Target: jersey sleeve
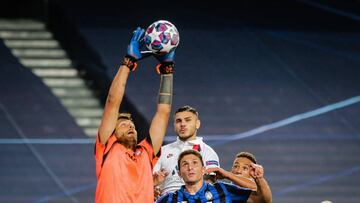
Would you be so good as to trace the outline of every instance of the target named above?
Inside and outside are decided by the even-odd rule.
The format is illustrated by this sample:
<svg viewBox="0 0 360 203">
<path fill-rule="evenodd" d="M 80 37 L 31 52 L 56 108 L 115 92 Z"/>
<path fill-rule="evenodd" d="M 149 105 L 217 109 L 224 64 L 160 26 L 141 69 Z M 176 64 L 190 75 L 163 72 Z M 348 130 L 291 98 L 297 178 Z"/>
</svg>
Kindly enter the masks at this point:
<svg viewBox="0 0 360 203">
<path fill-rule="evenodd" d="M 162 166 L 162 162 L 163 158 L 162 157 L 164 156 L 160 156 L 158 159 L 158 160 L 153 169 L 153 172 L 159 171 L 160 170 Z M 163 152 L 163 147 L 161 147 L 161 151 Z"/>
<path fill-rule="evenodd" d="M 243 188 L 236 185 L 222 182 L 218 182 L 217 184 L 219 184 L 224 190 L 225 191 L 230 194 L 232 200 L 236 202 L 241 202 L 246 203 L 249 197 L 252 192 L 252 190 L 247 188 Z"/>
<path fill-rule="evenodd" d="M 155 156 L 150 136 L 148 136 L 148 137 L 141 141 L 138 145 L 142 147 L 147 153 L 147 155 L 151 163 L 151 166 L 153 169 L 159 159 L 161 152 L 161 148 L 159 151 Z"/>
<path fill-rule="evenodd" d="M 172 202 L 173 194 L 174 193 L 168 193 L 163 195 L 157 199 L 156 203 L 163 203 Z"/>
<path fill-rule="evenodd" d="M 94 153 L 95 153 L 96 171 L 96 177 L 98 178 L 100 174 L 103 163 L 107 154 L 110 150 L 112 146 L 116 141 L 116 137 L 112 135 L 112 136 L 109 137 L 105 145 L 100 142 L 99 134 L 96 139 Z"/>
<path fill-rule="evenodd" d="M 206 168 L 219 167 L 220 167 L 220 165 L 219 158 L 217 154 L 211 147 L 207 146 L 206 154 L 204 156 L 204 164 Z"/>
</svg>

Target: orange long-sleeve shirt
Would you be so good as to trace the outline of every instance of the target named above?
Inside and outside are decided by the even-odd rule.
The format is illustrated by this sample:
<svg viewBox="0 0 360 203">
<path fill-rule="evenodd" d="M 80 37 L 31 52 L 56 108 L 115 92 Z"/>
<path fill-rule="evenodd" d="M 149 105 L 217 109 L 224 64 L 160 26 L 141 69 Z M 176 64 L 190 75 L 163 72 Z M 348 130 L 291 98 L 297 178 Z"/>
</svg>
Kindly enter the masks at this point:
<svg viewBox="0 0 360 203">
<path fill-rule="evenodd" d="M 141 141 L 136 147 L 135 152 L 126 148 L 121 144 L 117 142 L 116 137 L 112 134 L 105 145 L 101 144 L 98 137 L 95 146 L 96 174 L 98 180 L 95 197 L 95 203 L 147 203 L 154 202 L 154 193 L 152 173 L 152 169 L 159 157 L 160 153 L 155 157 L 154 154 L 150 139 L 150 137 Z"/>
</svg>

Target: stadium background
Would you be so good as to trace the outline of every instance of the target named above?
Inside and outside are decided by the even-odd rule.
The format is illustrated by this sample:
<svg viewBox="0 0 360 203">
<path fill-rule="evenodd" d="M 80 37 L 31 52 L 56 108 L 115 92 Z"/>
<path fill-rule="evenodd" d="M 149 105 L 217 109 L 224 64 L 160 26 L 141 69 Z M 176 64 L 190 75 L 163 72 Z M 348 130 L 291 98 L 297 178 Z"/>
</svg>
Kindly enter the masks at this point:
<svg viewBox="0 0 360 203">
<path fill-rule="evenodd" d="M 81 79 L 83 85 L 102 106 L 109 85 L 124 54 L 132 32 L 137 26 L 146 27 L 156 20 L 165 19 L 175 23 L 180 33 L 180 44 L 177 51 L 174 85 L 174 96 L 173 109 L 187 104 L 199 109 L 202 125 L 199 134 L 216 150 L 225 169 L 230 169 L 235 154 L 240 151 L 253 152 L 265 169 L 266 177 L 272 189 L 274 202 L 280 203 L 297 202 L 320 202 L 328 199 L 336 203 L 347 202 L 360 203 L 360 102 L 360 1 L 318 0 L 240 1 L 236 4 L 230 1 L 212 2 L 184 1 L 161 2 L 136 0 L 131 1 L 5 0 L 0 7 L 0 202 L 92 202 L 96 183 L 93 156 L 93 141 L 94 129 L 89 127 L 93 120 L 84 117 L 96 117 L 99 113 L 89 114 L 85 107 L 96 108 L 81 100 L 83 106 L 75 106 L 82 93 L 61 97 L 60 90 L 70 91 L 79 88 L 70 85 Z M 140 136 L 146 134 L 149 122 L 154 112 L 159 78 L 154 71 L 155 59 L 147 59 L 140 63 L 140 68 L 129 78 L 123 110 L 134 113 Z M 60 56 L 20 55 L 20 51 L 44 49 L 48 54 L 60 47 L 65 52 Z M 56 42 L 33 35 L 29 38 L 18 33 L 44 33 L 40 29 L 45 29 Z M 170 124 L 165 143 L 174 140 L 173 128 Z M 68 72 L 62 70 L 71 68 L 77 79 L 64 77 Z M 52 72 L 43 70 L 50 67 L 58 67 Z"/>
</svg>

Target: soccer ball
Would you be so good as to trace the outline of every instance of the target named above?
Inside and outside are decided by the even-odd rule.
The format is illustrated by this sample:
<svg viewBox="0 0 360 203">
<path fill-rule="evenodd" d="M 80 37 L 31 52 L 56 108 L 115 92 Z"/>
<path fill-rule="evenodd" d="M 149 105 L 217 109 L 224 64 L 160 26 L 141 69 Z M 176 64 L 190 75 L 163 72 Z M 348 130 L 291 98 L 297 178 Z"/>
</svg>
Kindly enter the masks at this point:
<svg viewBox="0 0 360 203">
<path fill-rule="evenodd" d="M 170 52 L 174 50 L 178 46 L 180 38 L 179 33 L 177 29 L 173 24 L 168 21 L 164 20 L 158 20 L 150 25 L 146 30 L 144 38 L 144 41 L 147 48 L 151 51 L 156 54 L 165 54 Z"/>
</svg>

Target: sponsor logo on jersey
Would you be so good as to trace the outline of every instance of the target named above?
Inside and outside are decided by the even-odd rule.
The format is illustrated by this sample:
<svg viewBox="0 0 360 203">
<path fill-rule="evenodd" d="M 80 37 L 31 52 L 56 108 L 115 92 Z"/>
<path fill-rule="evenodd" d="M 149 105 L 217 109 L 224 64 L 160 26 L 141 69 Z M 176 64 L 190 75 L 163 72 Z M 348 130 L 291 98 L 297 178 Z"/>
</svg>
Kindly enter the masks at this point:
<svg viewBox="0 0 360 203">
<path fill-rule="evenodd" d="M 207 200 L 209 200 L 207 201 L 212 200 L 213 196 L 210 191 L 207 191 L 205 194 L 206 201 Z"/>
<path fill-rule="evenodd" d="M 214 160 L 210 160 L 206 161 L 206 166 L 213 165 L 219 166 L 219 165 L 218 161 Z"/>
<path fill-rule="evenodd" d="M 141 155 L 142 152 L 140 150 L 135 152 L 135 156 L 137 156 Z"/>
</svg>

